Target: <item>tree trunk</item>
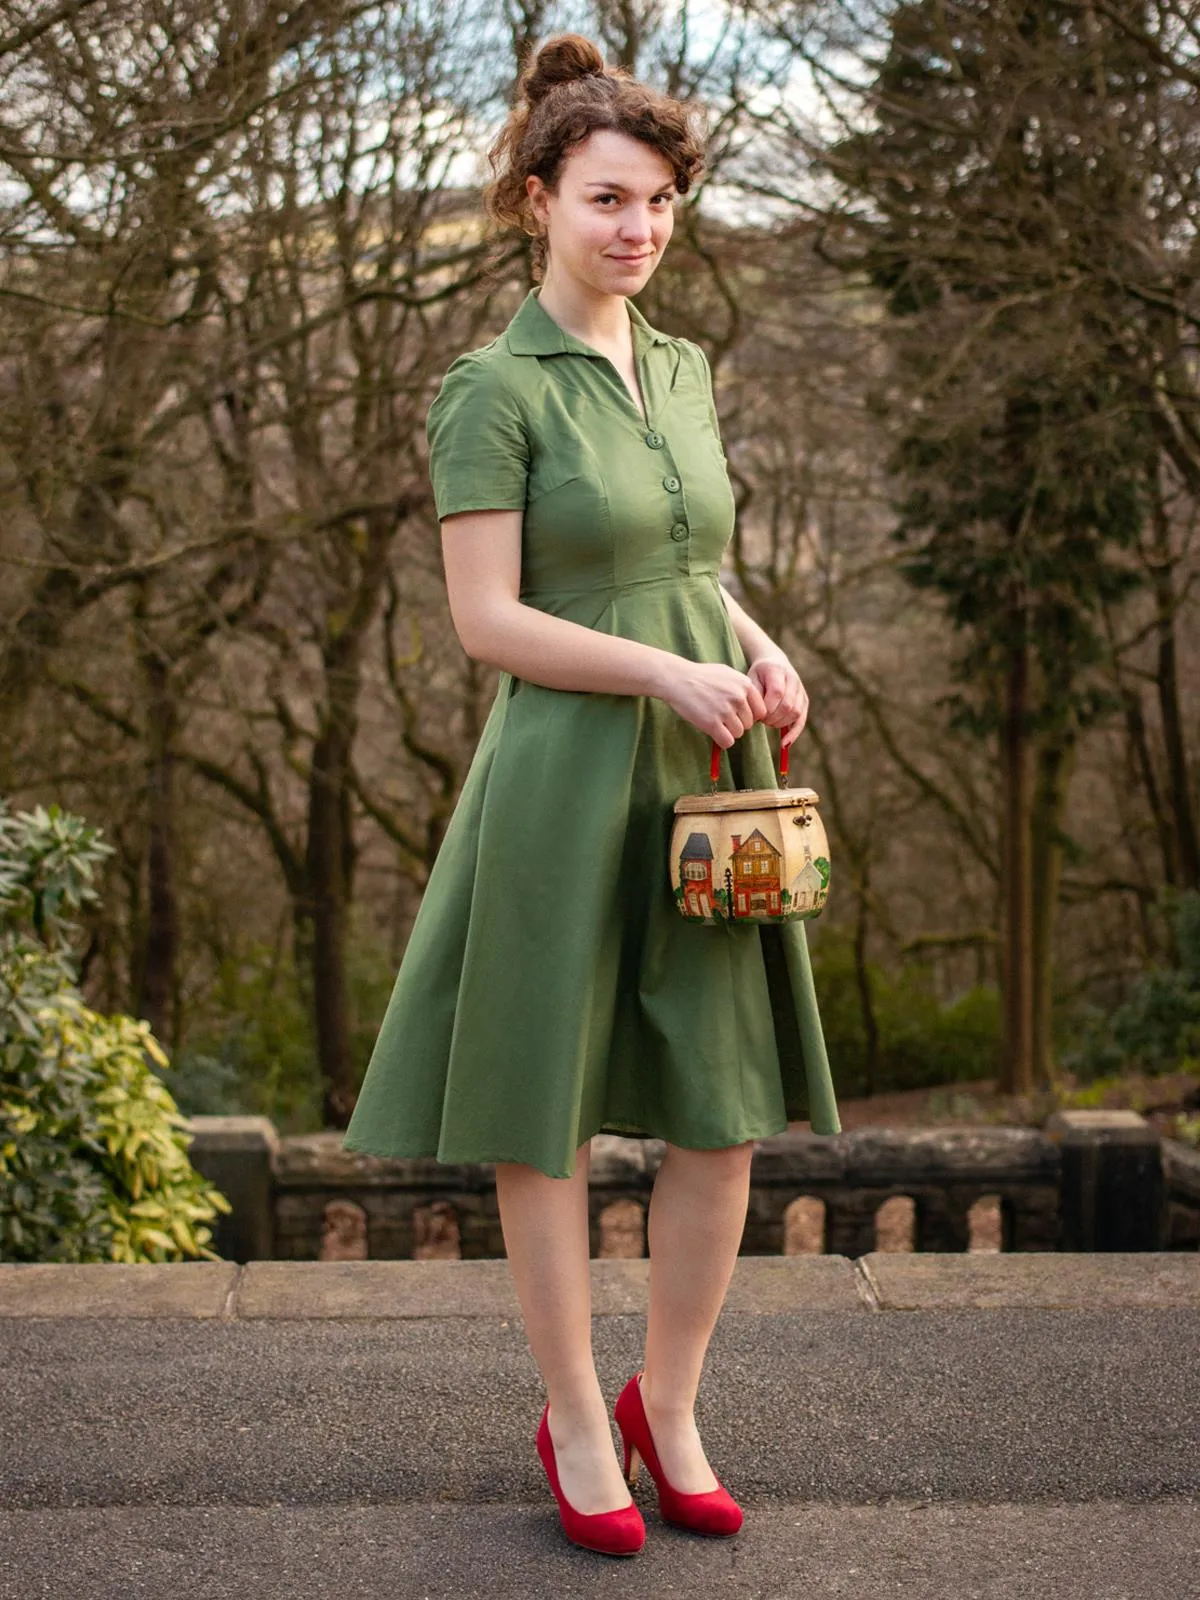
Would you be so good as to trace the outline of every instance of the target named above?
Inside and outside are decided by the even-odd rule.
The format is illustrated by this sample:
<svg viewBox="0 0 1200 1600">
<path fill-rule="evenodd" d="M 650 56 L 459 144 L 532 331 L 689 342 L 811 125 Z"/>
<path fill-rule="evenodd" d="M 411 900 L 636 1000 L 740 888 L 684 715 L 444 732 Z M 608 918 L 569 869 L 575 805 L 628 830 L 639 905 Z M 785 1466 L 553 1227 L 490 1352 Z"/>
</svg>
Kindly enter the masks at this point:
<svg viewBox="0 0 1200 1600">
<path fill-rule="evenodd" d="M 1009 1094 L 1028 1094 L 1033 1086 L 1034 1041 L 1033 1004 L 1031 833 L 1032 805 L 1031 761 L 1032 749 L 1029 728 L 1030 662 L 1024 608 L 1018 604 L 1012 607 L 1000 748 L 1002 788 L 1001 853 L 1002 954 L 1002 1025 L 1001 1090 Z"/>
<path fill-rule="evenodd" d="M 322 1114 L 327 1127 L 346 1128 L 358 1094 L 350 1043 L 351 1023 L 346 968 L 348 922 L 356 855 L 352 811 L 352 756 L 357 730 L 357 707 L 361 689 L 364 640 L 379 609 L 386 578 L 387 557 L 396 526 L 395 514 L 388 512 L 370 520 L 363 531 L 361 565 L 349 604 L 329 609 L 324 657 L 325 711 L 320 731 L 314 743 L 310 772 L 307 873 L 312 915 L 312 1000 L 318 1056 L 324 1085 Z"/>
<path fill-rule="evenodd" d="M 1158 645 L 1155 680 L 1162 725 L 1175 860 L 1179 886 L 1191 889 L 1200 888 L 1200 852 L 1191 793 L 1179 694 L 1176 626 L 1177 605 L 1173 582 L 1173 568 L 1166 513 L 1160 502 L 1155 507 L 1154 564 L 1151 571 L 1155 602 Z"/>
<path fill-rule="evenodd" d="M 176 714 L 168 662 L 153 650 L 145 649 L 141 661 L 146 697 L 146 727 L 147 910 L 144 945 L 140 955 L 135 1004 L 138 1015 L 148 1020 L 156 1036 L 172 1050 L 178 1046 L 181 1023 L 177 974 L 180 943 L 180 925 L 176 880 L 174 739 Z"/>
<path fill-rule="evenodd" d="M 312 910 L 311 991 L 317 1050 L 324 1085 L 323 1116 L 326 1127 L 345 1128 L 352 1112 L 355 1096 L 346 974 L 347 926 L 350 897 L 351 822 L 349 792 L 349 756 L 354 736 L 354 718 L 344 706 L 331 705 L 327 722 L 314 746 L 309 790 L 308 875 Z"/>
<path fill-rule="evenodd" d="M 1051 1086 L 1056 1076 L 1053 1041 L 1053 948 L 1063 861 L 1063 821 L 1077 749 L 1077 729 L 1072 724 L 1057 731 L 1043 742 L 1037 751 L 1037 776 L 1031 823 L 1031 898 L 1033 1077 L 1038 1086 Z"/>
<path fill-rule="evenodd" d="M 1150 746 L 1140 694 L 1136 689 L 1121 684 L 1118 667 L 1118 682 L 1122 700 L 1130 764 L 1141 783 L 1154 824 L 1162 862 L 1164 882 L 1173 886 L 1178 882 L 1179 872 L 1174 828 L 1167 804 L 1161 794 Z"/>
<path fill-rule="evenodd" d="M 878 1085 L 879 1035 L 878 1023 L 874 1010 L 866 951 L 868 926 L 867 905 L 868 869 L 865 863 L 860 875 L 856 922 L 853 948 L 856 980 L 865 1036 L 864 1091 L 866 1096 L 875 1095 Z"/>
</svg>

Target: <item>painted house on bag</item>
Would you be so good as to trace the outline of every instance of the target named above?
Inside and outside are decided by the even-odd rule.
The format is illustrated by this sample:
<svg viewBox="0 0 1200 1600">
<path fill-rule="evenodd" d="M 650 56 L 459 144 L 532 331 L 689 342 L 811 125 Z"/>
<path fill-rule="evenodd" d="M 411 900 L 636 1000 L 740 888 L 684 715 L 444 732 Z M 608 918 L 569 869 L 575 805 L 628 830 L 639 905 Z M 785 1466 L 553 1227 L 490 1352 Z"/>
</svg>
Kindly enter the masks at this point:
<svg viewBox="0 0 1200 1600">
<path fill-rule="evenodd" d="M 740 835 L 732 835 L 734 916 L 748 916 L 758 913 L 779 914 L 781 910 L 781 851 L 775 848 L 760 830 L 756 829 L 743 841 Z"/>
<path fill-rule="evenodd" d="M 827 882 L 814 862 L 810 846 L 806 842 L 804 863 L 791 886 L 791 904 L 794 911 L 811 911 L 820 909 L 824 904 L 827 894 Z"/>
<path fill-rule="evenodd" d="M 686 915 L 708 918 L 712 918 L 713 872 L 713 850 L 708 835 L 698 831 L 690 834 L 680 854 L 680 876 L 683 893 L 683 908 Z"/>
</svg>

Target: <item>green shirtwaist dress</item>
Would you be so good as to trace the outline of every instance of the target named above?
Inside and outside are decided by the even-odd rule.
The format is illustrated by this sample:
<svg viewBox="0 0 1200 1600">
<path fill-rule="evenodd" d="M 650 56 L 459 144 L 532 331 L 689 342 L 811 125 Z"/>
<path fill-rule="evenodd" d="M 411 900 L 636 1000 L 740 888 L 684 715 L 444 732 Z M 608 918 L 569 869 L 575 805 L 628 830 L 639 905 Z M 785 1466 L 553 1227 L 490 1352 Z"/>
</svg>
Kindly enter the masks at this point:
<svg viewBox="0 0 1200 1600">
<path fill-rule="evenodd" d="M 657 697 L 551 689 L 504 673 L 420 906 L 343 1146 L 383 1156 L 432 1156 L 444 1162 L 524 1161 L 557 1178 L 573 1175 L 577 1148 L 597 1131 L 662 1139 L 693 1148 L 722 1147 L 782 1132 L 790 1119 L 807 1118 L 818 1135 L 840 1130 L 802 923 L 697 925 L 678 914 L 667 874 L 675 798 L 708 789 L 710 739 Z M 522 602 L 599 631 L 643 641 L 692 659 L 747 667 L 717 580 L 735 517 L 706 356 L 696 344 L 655 331 L 630 302 L 634 351 L 649 424 L 609 359 L 556 325 L 532 290 L 498 339 L 453 361 L 428 415 L 430 469 L 438 516 L 481 509 L 523 509 Z M 722 788 L 776 786 L 777 732 L 758 722 L 722 758 Z"/>
</svg>

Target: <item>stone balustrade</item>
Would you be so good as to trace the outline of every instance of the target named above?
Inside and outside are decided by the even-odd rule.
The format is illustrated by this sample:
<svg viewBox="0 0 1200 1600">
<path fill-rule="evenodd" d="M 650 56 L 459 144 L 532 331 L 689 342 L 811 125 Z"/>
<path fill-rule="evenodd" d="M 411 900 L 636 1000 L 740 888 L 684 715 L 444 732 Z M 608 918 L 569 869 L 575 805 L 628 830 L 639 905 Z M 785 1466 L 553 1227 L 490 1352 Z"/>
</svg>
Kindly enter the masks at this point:
<svg viewBox="0 0 1200 1600">
<path fill-rule="evenodd" d="M 1144 1118 L 1130 1112 L 1057 1112 L 1044 1127 L 868 1128 L 829 1137 L 793 1130 L 760 1142 L 755 1152 L 742 1254 L 771 1255 L 817 1252 L 857 1259 L 881 1248 L 924 1252 L 1200 1249 L 1200 1153 L 1159 1136 Z M 338 1131 L 280 1138 L 264 1117 L 192 1118 L 192 1160 L 230 1199 L 234 1211 L 217 1226 L 216 1248 L 230 1260 L 479 1259 L 505 1254 L 491 1164 L 443 1164 L 432 1159 L 387 1160 L 344 1151 Z M 593 1256 L 644 1256 L 646 1211 L 663 1142 L 597 1135 L 592 1144 L 588 1219 Z"/>
<path fill-rule="evenodd" d="M 1164 1181 L 1167 1198 L 1167 1214 L 1166 1235 L 1168 1248 L 1200 1250 L 1200 1151 L 1168 1138 L 1162 1143 Z"/>
</svg>

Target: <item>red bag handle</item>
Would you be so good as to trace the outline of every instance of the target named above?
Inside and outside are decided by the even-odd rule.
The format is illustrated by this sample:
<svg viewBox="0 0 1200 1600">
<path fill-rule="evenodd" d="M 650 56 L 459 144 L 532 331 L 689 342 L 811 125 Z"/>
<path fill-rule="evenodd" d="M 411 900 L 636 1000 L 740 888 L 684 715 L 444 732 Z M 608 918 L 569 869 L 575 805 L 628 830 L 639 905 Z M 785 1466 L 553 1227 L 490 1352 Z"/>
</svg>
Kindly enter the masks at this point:
<svg viewBox="0 0 1200 1600">
<path fill-rule="evenodd" d="M 714 788 L 720 779 L 720 759 L 723 748 L 714 740 L 712 744 L 710 767 L 710 778 Z M 782 729 L 780 739 L 779 773 L 782 785 L 786 787 L 789 769 L 790 745 L 782 743 Z"/>
</svg>

